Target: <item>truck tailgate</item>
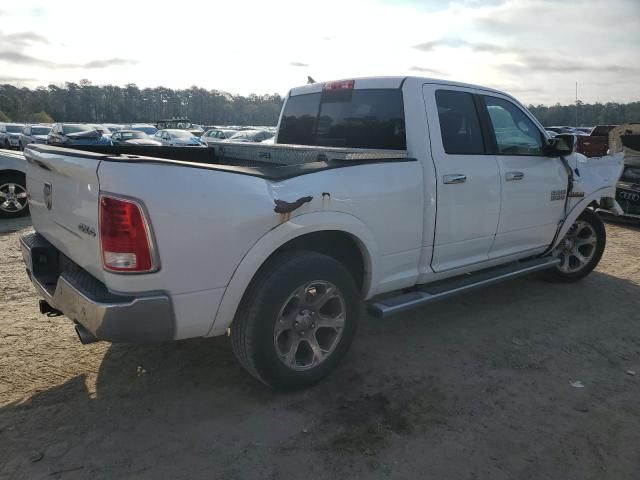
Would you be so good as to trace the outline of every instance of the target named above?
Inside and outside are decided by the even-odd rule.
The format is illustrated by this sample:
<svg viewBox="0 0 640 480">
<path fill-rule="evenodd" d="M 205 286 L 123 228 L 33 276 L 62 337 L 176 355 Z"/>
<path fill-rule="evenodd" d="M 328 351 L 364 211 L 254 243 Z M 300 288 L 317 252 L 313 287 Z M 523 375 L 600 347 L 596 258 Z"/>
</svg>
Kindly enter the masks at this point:
<svg viewBox="0 0 640 480">
<path fill-rule="evenodd" d="M 97 170 L 103 155 L 86 152 L 79 152 L 49 147 L 45 153 L 36 147 L 25 149 L 27 186 L 30 198 L 30 210 L 34 228 L 60 251 L 74 262 L 97 278 L 103 281 L 103 274 L 98 231 L 99 184 Z"/>
</svg>

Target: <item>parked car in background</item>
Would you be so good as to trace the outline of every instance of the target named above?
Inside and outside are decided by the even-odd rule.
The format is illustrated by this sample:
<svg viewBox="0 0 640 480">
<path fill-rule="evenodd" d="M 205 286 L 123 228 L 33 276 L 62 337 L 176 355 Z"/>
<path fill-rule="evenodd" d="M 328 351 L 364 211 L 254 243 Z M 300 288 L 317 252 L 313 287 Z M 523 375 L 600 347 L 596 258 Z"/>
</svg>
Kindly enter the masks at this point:
<svg viewBox="0 0 640 480">
<path fill-rule="evenodd" d="M 173 129 L 163 129 L 165 130 L 160 130 L 154 135 L 153 139 L 160 141 L 161 144 L 167 146 L 186 146 L 207 147 L 206 143 L 202 141 L 187 130 Z"/>
<path fill-rule="evenodd" d="M 128 130 L 132 130 L 139 131 L 143 132 L 148 135 L 151 136 L 155 135 L 158 130 L 154 125 L 150 124 L 143 124 L 139 123 L 137 124 L 133 124 L 125 125 L 123 129 Z"/>
<path fill-rule="evenodd" d="M 226 141 L 235 142 L 261 142 L 270 138 L 274 137 L 274 133 L 266 130 L 241 130 L 230 137 Z"/>
<path fill-rule="evenodd" d="M 89 145 L 93 144 L 112 145 L 111 139 L 101 132 L 108 129 L 100 130 L 96 129 L 96 126 L 86 124 L 72 123 L 55 123 L 52 128 L 47 138 L 47 143 L 53 145 Z"/>
<path fill-rule="evenodd" d="M 25 174 L 26 164 L 23 154 L 18 152 L 5 151 L 0 151 L 0 219 L 5 218 L 14 218 L 26 215 L 29 213 Z"/>
<path fill-rule="evenodd" d="M 594 127 L 576 127 L 575 131 L 576 130 L 578 134 L 583 135 L 590 135 Z"/>
<path fill-rule="evenodd" d="M 134 130 L 121 130 L 112 134 L 111 139 L 113 145 L 148 145 L 159 146 L 163 144 L 161 142 L 150 137 L 143 132 Z"/>
<path fill-rule="evenodd" d="M 8 149 L 15 148 L 19 148 L 19 140 L 24 124 L 12 123 L 0 123 L 0 147 Z"/>
<path fill-rule="evenodd" d="M 606 155 L 609 145 L 609 132 L 615 128 L 615 125 L 599 125 L 590 130 L 590 135 L 577 135 L 577 141 L 576 148 L 578 152 L 588 157 L 600 157 Z"/>
<path fill-rule="evenodd" d="M 545 130 L 549 137 L 552 138 L 558 135 L 558 133 L 552 130 L 549 130 L 547 129 Z"/>
<path fill-rule="evenodd" d="M 207 144 L 211 143 L 215 143 L 231 138 L 238 130 L 219 129 L 215 129 L 211 129 L 206 131 L 200 138 Z"/>
<path fill-rule="evenodd" d="M 158 129 L 162 130 L 175 129 L 184 130 L 189 131 L 193 135 L 197 137 L 201 136 L 204 132 L 202 128 L 198 125 L 194 125 L 188 118 L 171 118 L 173 119 L 158 120 L 156 125 Z"/>
<path fill-rule="evenodd" d="M 554 132 L 557 134 L 576 134 L 576 130 L 572 127 L 566 126 L 551 126 L 549 127 L 545 127 L 545 130 Z"/>
<path fill-rule="evenodd" d="M 46 144 L 48 135 L 51 131 L 51 127 L 47 125 L 26 125 L 23 129 L 19 139 L 19 146 L 20 150 L 24 150 L 25 146 L 33 143 L 38 144 Z"/>
</svg>

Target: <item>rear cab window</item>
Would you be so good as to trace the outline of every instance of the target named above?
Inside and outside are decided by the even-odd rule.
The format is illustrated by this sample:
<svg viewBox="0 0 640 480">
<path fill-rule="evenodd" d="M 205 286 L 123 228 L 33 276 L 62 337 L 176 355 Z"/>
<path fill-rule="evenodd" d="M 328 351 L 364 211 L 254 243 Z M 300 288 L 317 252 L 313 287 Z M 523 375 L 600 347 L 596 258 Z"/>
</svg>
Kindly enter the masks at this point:
<svg viewBox="0 0 640 480">
<path fill-rule="evenodd" d="M 477 110 L 471 93 L 451 90 L 437 90 L 435 94 L 442 141 L 444 150 L 448 154 L 481 155 L 485 154 L 485 146 Z"/>
<path fill-rule="evenodd" d="M 285 106 L 279 130 L 277 143 L 332 147 L 374 149 L 406 150 L 406 141 L 403 96 L 400 89 L 345 89 L 290 96 Z"/>
</svg>

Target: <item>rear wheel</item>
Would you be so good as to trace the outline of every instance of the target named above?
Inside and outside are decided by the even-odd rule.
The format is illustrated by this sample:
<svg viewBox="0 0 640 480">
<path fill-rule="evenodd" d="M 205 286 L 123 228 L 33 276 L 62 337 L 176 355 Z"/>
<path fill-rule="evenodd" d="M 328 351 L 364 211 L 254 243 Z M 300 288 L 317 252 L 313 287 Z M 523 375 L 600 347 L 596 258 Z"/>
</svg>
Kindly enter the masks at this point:
<svg viewBox="0 0 640 480">
<path fill-rule="evenodd" d="M 262 268 L 246 293 L 241 306 L 231 327 L 231 334 L 234 352 L 244 368 L 255 377 L 268 385 L 281 388 L 300 388 L 317 382 L 330 373 L 338 364 L 347 351 L 354 338 L 360 313 L 360 296 L 353 278 L 343 265 L 331 257 L 308 251 L 293 251 L 278 255 Z"/>
<path fill-rule="evenodd" d="M 552 255 L 560 259 L 560 264 L 554 269 L 548 271 L 549 278 L 557 281 L 570 282 L 582 279 L 592 271 L 598 264 L 603 254 L 606 242 L 606 233 L 604 224 L 598 215 L 591 209 L 586 209 L 571 227 L 563 239 L 554 250 Z"/>
<path fill-rule="evenodd" d="M 16 174 L 8 174 L 6 175 L 0 175 L 0 218 L 14 218 L 23 216 L 28 214 L 28 200 L 24 176 Z"/>
</svg>

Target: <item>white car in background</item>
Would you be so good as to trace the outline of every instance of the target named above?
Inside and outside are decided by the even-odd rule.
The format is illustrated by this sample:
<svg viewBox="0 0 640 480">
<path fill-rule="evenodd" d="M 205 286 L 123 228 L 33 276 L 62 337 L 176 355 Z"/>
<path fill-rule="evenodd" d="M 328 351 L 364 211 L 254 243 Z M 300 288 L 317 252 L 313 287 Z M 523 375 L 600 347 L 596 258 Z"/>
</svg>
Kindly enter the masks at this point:
<svg viewBox="0 0 640 480">
<path fill-rule="evenodd" d="M 275 134 L 267 130 L 254 130 L 242 130 L 236 133 L 226 141 L 233 142 L 256 142 L 254 143 L 262 142 L 269 139 L 274 137 Z"/>
<path fill-rule="evenodd" d="M 19 144 L 20 136 L 25 125 L 16 123 L 0 123 L 0 148 L 10 149 L 15 148 L 19 148 Z"/>
<path fill-rule="evenodd" d="M 19 138 L 19 149 L 24 150 L 25 146 L 33 143 L 38 144 L 46 144 L 48 136 L 51 130 L 51 126 L 45 125 L 26 125 L 23 129 L 21 134 Z"/>
<path fill-rule="evenodd" d="M 226 140 L 230 138 L 237 133 L 237 130 L 225 129 L 209 129 L 199 138 L 208 144 L 213 143 L 217 143 L 221 141 Z"/>
<path fill-rule="evenodd" d="M 154 135 L 153 139 L 160 141 L 163 146 L 185 146 L 206 147 L 207 145 L 197 137 L 190 132 L 185 130 L 173 129 L 163 129 L 165 130 L 160 130 Z"/>
</svg>

